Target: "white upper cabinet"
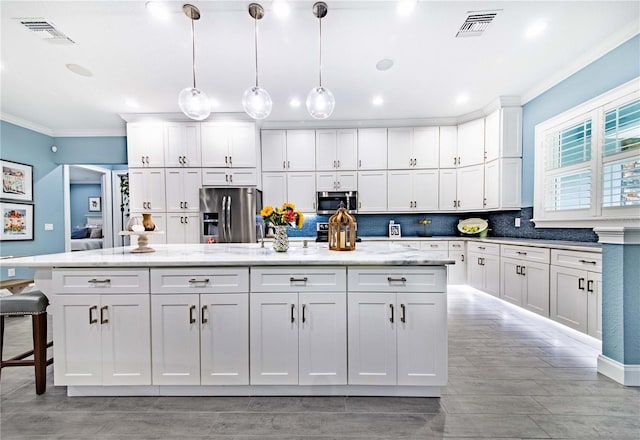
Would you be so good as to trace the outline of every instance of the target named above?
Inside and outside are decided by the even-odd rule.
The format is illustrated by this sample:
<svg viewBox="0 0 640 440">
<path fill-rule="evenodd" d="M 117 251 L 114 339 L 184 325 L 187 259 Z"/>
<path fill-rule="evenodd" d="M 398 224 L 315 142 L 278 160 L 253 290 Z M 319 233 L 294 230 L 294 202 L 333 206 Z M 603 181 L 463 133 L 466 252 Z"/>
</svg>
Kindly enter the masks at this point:
<svg viewBox="0 0 640 440">
<path fill-rule="evenodd" d="M 165 124 L 165 167 L 199 167 L 201 164 L 201 152 L 200 123 L 188 123 L 173 122 Z"/>
<path fill-rule="evenodd" d="M 485 204 L 484 208 L 489 209 L 496 209 L 521 208 L 521 198 L 522 162 L 520 158 L 506 158 L 490 161 L 485 164 L 484 181 Z"/>
<path fill-rule="evenodd" d="M 439 127 L 422 127 L 420 128 L 392 128 L 388 129 L 388 169 L 437 168 L 439 163 Z"/>
<path fill-rule="evenodd" d="M 201 169 L 185 169 L 167 168 L 165 171 L 166 193 L 166 210 L 172 212 L 199 212 L 199 189 L 201 185 Z"/>
<path fill-rule="evenodd" d="M 467 167 L 457 168 L 457 209 L 465 211 L 474 210 L 481 210 L 484 206 L 484 166 L 480 165 Z"/>
<path fill-rule="evenodd" d="M 316 142 L 314 130 L 264 130 L 261 132 L 262 142 L 262 169 L 267 172 L 272 171 L 315 171 L 316 162 Z"/>
<path fill-rule="evenodd" d="M 155 168 L 153 169 L 129 169 L 130 202 L 130 208 L 131 212 L 165 212 L 165 172 L 163 168 Z"/>
<path fill-rule="evenodd" d="M 440 127 L 420 127 L 418 128 L 414 128 L 413 139 L 413 148 L 414 168 L 439 168 L 439 162 Z"/>
<path fill-rule="evenodd" d="M 337 130 L 316 130 L 316 170 L 321 171 L 344 170 L 357 170 L 357 129 L 339 129 Z"/>
<path fill-rule="evenodd" d="M 389 169 L 407 169 L 413 167 L 413 150 L 412 146 L 413 140 L 413 128 L 388 128 L 388 149 L 387 151 L 388 157 L 387 161 Z"/>
<path fill-rule="evenodd" d="M 367 128 L 365 129 L 358 129 L 358 170 L 387 170 L 387 128 Z"/>
<path fill-rule="evenodd" d="M 292 172 L 287 174 L 287 198 L 275 206 L 278 206 L 285 202 L 289 202 L 295 205 L 297 210 L 304 212 L 312 213 L 316 213 L 316 191 L 315 172 Z"/>
<path fill-rule="evenodd" d="M 255 124 L 251 122 L 209 122 L 201 124 L 202 164 L 203 167 L 213 167 L 256 168 L 256 160 Z"/>
<path fill-rule="evenodd" d="M 495 111 L 485 118 L 485 141 L 486 161 L 491 161 L 500 158 L 518 158 L 522 156 L 522 107 L 505 107 Z"/>
<path fill-rule="evenodd" d="M 328 171 L 322 172 L 316 172 L 316 191 L 355 191 L 358 189 L 357 180 L 357 172 L 353 171 L 335 172 Z"/>
<path fill-rule="evenodd" d="M 275 207 L 281 206 L 287 199 L 287 172 L 282 172 L 280 173 L 267 173 L 263 174 L 262 190 L 263 192 L 263 206 L 269 205 Z"/>
<path fill-rule="evenodd" d="M 129 168 L 160 167 L 164 167 L 164 127 L 162 123 L 127 123 L 127 144 L 128 164 Z"/>
<path fill-rule="evenodd" d="M 361 213 L 366 213 L 385 212 L 387 209 L 387 171 L 379 170 L 365 171 L 358 172 L 358 211 Z"/>
<path fill-rule="evenodd" d="M 395 212 L 422 212 L 436 210 L 438 209 L 438 170 L 397 170 L 388 172 L 388 211 Z"/>
<path fill-rule="evenodd" d="M 439 130 L 439 168 L 455 168 L 457 164 L 457 144 L 458 128 L 455 126 L 442 126 Z"/>
<path fill-rule="evenodd" d="M 441 169 L 439 172 L 439 210 L 457 210 L 457 170 L 453 168 L 451 169 Z"/>
<path fill-rule="evenodd" d="M 458 126 L 458 159 L 456 165 L 460 167 L 478 165 L 484 163 L 484 118 L 465 123 Z"/>
</svg>

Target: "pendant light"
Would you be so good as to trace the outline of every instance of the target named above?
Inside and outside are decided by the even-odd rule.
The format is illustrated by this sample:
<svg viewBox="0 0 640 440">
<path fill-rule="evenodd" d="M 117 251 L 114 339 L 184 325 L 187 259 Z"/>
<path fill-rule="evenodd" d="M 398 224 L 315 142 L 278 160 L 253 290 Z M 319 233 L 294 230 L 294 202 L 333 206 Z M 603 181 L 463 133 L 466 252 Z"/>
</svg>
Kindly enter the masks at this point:
<svg viewBox="0 0 640 440">
<path fill-rule="evenodd" d="M 254 20 L 254 38 L 255 60 L 255 86 L 249 87 L 244 93 L 242 101 L 243 107 L 247 114 L 254 119 L 263 119 L 269 116 L 272 109 L 272 101 L 269 93 L 258 85 L 258 45 L 257 41 L 258 37 L 257 22 L 264 17 L 264 10 L 262 6 L 256 3 L 251 3 L 248 8 L 248 12 Z"/>
<path fill-rule="evenodd" d="M 195 48 L 194 25 L 194 21 L 200 19 L 200 12 L 198 8 L 190 4 L 184 4 L 183 9 L 184 13 L 191 21 L 192 47 L 192 61 L 193 87 L 187 87 L 180 92 L 178 99 L 178 104 L 183 113 L 190 118 L 196 120 L 200 121 L 208 118 L 211 112 L 211 107 L 208 99 L 205 93 L 196 88 L 195 60 Z"/>
<path fill-rule="evenodd" d="M 328 9 L 326 3 L 322 2 L 318 2 L 313 5 L 312 11 L 319 20 L 320 49 L 319 52 L 319 86 L 312 89 L 308 94 L 306 102 L 307 109 L 311 116 L 317 119 L 326 119 L 331 115 L 335 107 L 335 99 L 333 93 L 328 89 L 322 86 L 322 18 L 326 16 Z"/>
</svg>

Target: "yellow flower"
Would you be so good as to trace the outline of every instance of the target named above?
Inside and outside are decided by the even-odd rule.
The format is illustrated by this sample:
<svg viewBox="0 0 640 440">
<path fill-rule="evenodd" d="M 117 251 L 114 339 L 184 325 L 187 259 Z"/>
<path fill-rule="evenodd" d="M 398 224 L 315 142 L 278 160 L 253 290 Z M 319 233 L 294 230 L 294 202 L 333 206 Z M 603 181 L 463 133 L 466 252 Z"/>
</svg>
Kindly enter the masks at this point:
<svg viewBox="0 0 640 440">
<path fill-rule="evenodd" d="M 297 211 L 297 221 L 296 223 L 298 228 L 302 228 L 302 227 L 304 223 L 304 216 L 302 212 L 301 211 Z"/>
<path fill-rule="evenodd" d="M 261 217 L 269 217 L 273 212 L 273 208 L 270 206 L 268 205 L 264 207 L 260 212 Z"/>
<path fill-rule="evenodd" d="M 295 205 L 291 203 L 287 202 L 284 202 L 282 206 L 282 211 L 289 209 L 291 210 L 295 210 Z"/>
</svg>

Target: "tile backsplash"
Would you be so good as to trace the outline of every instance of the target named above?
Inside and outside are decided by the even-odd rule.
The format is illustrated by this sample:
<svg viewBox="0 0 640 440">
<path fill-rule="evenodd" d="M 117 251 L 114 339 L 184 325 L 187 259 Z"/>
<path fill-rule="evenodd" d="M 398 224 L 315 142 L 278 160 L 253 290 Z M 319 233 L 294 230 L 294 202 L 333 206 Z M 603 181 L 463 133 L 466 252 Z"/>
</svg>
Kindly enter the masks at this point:
<svg viewBox="0 0 640 440">
<path fill-rule="evenodd" d="M 457 229 L 458 220 L 475 217 L 489 219 L 489 236 L 524 238 L 531 239 L 566 240 L 586 242 L 597 242 L 598 238 L 592 229 L 582 228 L 571 229 L 535 228 L 531 220 L 533 213 L 532 206 L 518 210 L 481 213 L 453 214 L 431 214 L 427 213 L 419 214 L 360 214 L 356 215 L 359 236 L 382 237 L 388 235 L 388 226 L 390 219 L 401 226 L 402 237 L 418 237 L 426 234 L 430 236 L 455 236 L 460 235 Z M 289 228 L 289 237 L 316 237 L 316 222 L 327 222 L 330 216 L 318 215 L 307 215 L 302 229 Z M 431 220 L 431 224 L 425 225 L 420 224 L 417 220 L 427 218 Z M 518 216 L 521 220 L 521 227 L 515 228 L 515 220 Z"/>
</svg>

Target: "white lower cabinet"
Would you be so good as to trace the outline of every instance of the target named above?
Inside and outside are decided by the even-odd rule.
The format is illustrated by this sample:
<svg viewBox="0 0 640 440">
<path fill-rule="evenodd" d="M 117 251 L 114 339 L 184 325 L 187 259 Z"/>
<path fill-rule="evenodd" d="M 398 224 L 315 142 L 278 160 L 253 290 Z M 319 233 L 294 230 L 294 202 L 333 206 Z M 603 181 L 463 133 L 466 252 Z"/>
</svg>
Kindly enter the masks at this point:
<svg viewBox="0 0 640 440">
<path fill-rule="evenodd" d="M 508 258 L 502 258 L 501 263 L 502 278 L 501 293 L 501 297 L 506 300 L 543 316 L 549 317 L 549 264 L 530 262 Z"/>
<path fill-rule="evenodd" d="M 468 242 L 467 245 L 468 252 L 467 273 L 468 284 L 478 289 L 495 296 L 499 296 L 500 290 L 500 268 L 499 245 L 495 244 L 482 244 L 474 242 Z"/>
<path fill-rule="evenodd" d="M 199 243 L 200 234 L 199 223 L 200 214 L 168 213 L 167 212 L 166 239 L 167 244 L 195 243 Z"/>
<path fill-rule="evenodd" d="M 448 241 L 448 258 L 454 260 L 455 264 L 448 266 L 448 284 L 467 284 L 467 263 L 465 255 L 466 251 L 466 246 L 464 241 Z"/>
<path fill-rule="evenodd" d="M 388 268 L 358 268 L 349 271 L 348 316 L 348 329 L 349 385 L 394 385 L 409 386 L 413 385 L 434 386 L 447 384 L 446 280 L 444 268 L 413 268 L 401 271 Z M 377 291 L 371 286 L 378 286 Z"/>
<path fill-rule="evenodd" d="M 151 269 L 151 309 L 153 380 L 153 385 L 245 385 L 249 384 L 248 285 L 248 268 L 184 268 L 180 269 Z"/>
</svg>

